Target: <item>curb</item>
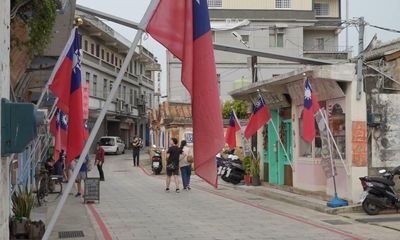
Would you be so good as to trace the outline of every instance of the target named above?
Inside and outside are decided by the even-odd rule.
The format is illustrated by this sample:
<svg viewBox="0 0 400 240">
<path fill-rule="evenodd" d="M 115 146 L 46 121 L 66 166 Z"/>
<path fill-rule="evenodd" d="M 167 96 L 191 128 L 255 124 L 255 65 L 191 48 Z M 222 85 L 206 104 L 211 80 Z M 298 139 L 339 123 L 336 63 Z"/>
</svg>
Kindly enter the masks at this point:
<svg viewBox="0 0 400 240">
<path fill-rule="evenodd" d="M 362 208 L 360 204 L 343 207 L 333 208 L 328 207 L 324 204 L 320 204 L 316 202 L 313 202 L 302 199 L 289 196 L 280 193 L 276 191 L 272 191 L 266 187 L 262 187 L 259 189 L 244 189 L 239 187 L 226 185 L 224 184 L 223 186 L 235 189 L 236 190 L 242 191 L 253 194 L 263 197 L 271 199 L 288 203 L 294 205 L 306 208 L 325 213 L 335 215 L 345 213 L 349 213 L 362 212 Z M 296 194 L 296 195 L 303 196 L 303 195 Z"/>
</svg>

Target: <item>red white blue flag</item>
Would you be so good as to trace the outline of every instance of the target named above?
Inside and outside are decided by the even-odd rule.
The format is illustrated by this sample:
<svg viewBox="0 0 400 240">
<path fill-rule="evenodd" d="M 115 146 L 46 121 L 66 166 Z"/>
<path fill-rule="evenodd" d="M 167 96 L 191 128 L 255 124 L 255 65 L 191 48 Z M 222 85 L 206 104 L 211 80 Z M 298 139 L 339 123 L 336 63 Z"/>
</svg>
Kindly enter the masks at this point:
<svg viewBox="0 0 400 240">
<path fill-rule="evenodd" d="M 64 49 L 57 62 L 54 70 L 50 79 L 49 89 L 58 97 L 57 107 L 69 116 L 68 127 L 67 160 L 67 168 L 72 160 L 80 155 L 84 145 L 84 128 L 82 96 L 83 91 L 81 79 L 80 40 L 77 28 L 76 27 L 71 31 L 71 35 Z"/>
<path fill-rule="evenodd" d="M 147 31 L 154 38 L 163 45 L 173 54 L 182 61 L 182 82 L 191 95 L 192 107 L 192 115 L 194 136 L 194 163 L 197 175 L 212 185 L 217 187 L 217 172 L 215 160 L 215 155 L 224 147 L 224 140 L 223 125 L 221 113 L 213 46 L 207 2 L 207 0 L 188 0 L 182 1 L 160 0 L 158 5 L 147 27 Z"/>
<path fill-rule="evenodd" d="M 312 142 L 314 140 L 316 132 L 315 129 L 315 120 L 314 115 L 320 108 L 318 101 L 312 90 L 312 88 L 309 80 L 308 78 L 305 82 L 305 93 L 304 100 L 303 121 L 303 132 L 302 136 L 304 140 L 308 142 Z"/>
<path fill-rule="evenodd" d="M 228 144 L 229 148 L 235 148 L 236 146 L 236 132 L 240 130 L 241 128 L 234 112 L 232 110 L 230 117 L 229 122 L 226 133 L 225 138 L 225 142 Z"/>
<path fill-rule="evenodd" d="M 68 133 L 68 127 L 67 118 L 66 116 L 61 110 L 57 109 L 51 121 L 50 126 L 50 133 L 54 136 L 55 140 L 54 155 L 53 157 L 56 162 L 59 158 L 59 157 L 61 150 L 62 150 L 66 151 L 67 147 Z"/>
<path fill-rule="evenodd" d="M 258 100 L 253 109 L 252 114 L 250 118 L 244 133 L 246 139 L 248 139 L 257 132 L 257 130 L 264 126 L 271 118 L 268 107 L 265 102 L 262 96 L 260 96 Z"/>
</svg>

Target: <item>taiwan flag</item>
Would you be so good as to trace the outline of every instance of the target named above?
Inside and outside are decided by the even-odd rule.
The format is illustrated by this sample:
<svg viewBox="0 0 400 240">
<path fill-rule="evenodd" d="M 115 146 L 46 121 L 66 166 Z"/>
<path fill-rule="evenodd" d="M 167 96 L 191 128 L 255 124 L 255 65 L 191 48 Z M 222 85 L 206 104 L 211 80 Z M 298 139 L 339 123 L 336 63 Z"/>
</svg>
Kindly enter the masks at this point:
<svg viewBox="0 0 400 240">
<path fill-rule="evenodd" d="M 262 96 L 260 96 L 259 99 L 255 105 L 247 126 L 244 133 L 246 139 L 248 139 L 257 132 L 258 128 L 259 129 L 267 123 L 271 118 L 268 107 L 267 106 Z"/>
<path fill-rule="evenodd" d="M 55 140 L 54 156 L 53 157 L 56 162 L 59 158 L 59 157 L 61 150 L 62 150 L 66 151 L 67 147 L 68 133 L 68 129 L 67 118 L 66 116 L 61 110 L 57 109 L 51 121 L 50 126 L 50 133 L 54 136 Z"/>
<path fill-rule="evenodd" d="M 82 96 L 83 92 L 81 80 L 80 41 L 79 33 L 76 27 L 71 31 L 71 35 L 66 45 L 57 62 L 54 70 L 51 76 L 49 88 L 58 98 L 57 107 L 66 114 L 68 115 L 68 137 L 66 153 L 67 153 L 67 168 L 72 160 L 80 155 L 84 145 L 84 128 Z"/>
<path fill-rule="evenodd" d="M 320 108 L 318 101 L 312 90 L 312 88 L 309 80 L 308 78 L 305 82 L 305 92 L 304 101 L 303 122 L 303 139 L 308 142 L 312 142 L 315 137 L 316 132 L 315 129 L 315 122 L 314 115 Z"/>
<path fill-rule="evenodd" d="M 236 132 L 240 130 L 241 128 L 234 112 L 232 110 L 230 117 L 228 126 L 225 137 L 225 142 L 228 144 L 229 148 L 235 148 L 236 146 Z"/>
<path fill-rule="evenodd" d="M 177 1 L 165 0 L 160 1 L 146 29 L 151 36 L 163 45 L 173 54 L 182 61 L 182 83 L 191 95 L 193 128 L 194 136 L 194 163 L 197 175 L 217 188 L 217 172 L 215 160 L 215 155 L 224 147 L 224 138 L 222 116 L 220 106 L 216 69 L 208 9 L 207 0 L 181 0 Z"/>
</svg>

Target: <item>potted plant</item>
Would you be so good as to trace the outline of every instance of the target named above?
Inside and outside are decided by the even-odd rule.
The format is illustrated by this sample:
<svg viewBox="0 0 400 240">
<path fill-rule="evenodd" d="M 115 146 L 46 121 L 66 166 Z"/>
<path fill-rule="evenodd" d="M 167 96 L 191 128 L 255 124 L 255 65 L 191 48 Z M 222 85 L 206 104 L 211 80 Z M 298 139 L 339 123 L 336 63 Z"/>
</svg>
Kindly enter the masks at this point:
<svg viewBox="0 0 400 240">
<path fill-rule="evenodd" d="M 23 192 L 19 186 L 18 189 L 13 193 L 12 198 L 12 210 L 14 214 L 11 220 L 11 234 L 16 237 L 29 237 L 30 221 L 30 216 L 32 209 L 34 205 L 34 197 L 31 191 L 28 191 L 26 188 Z"/>
<path fill-rule="evenodd" d="M 252 181 L 250 180 L 252 180 L 251 175 L 251 166 L 252 158 L 249 156 L 248 156 L 243 159 L 243 165 L 245 172 L 244 180 L 246 185 L 250 185 Z"/>
<path fill-rule="evenodd" d="M 257 186 L 261 185 L 260 178 L 260 160 L 258 156 L 256 157 L 258 158 L 253 158 L 251 162 L 251 166 L 252 184 L 253 186 Z"/>
</svg>

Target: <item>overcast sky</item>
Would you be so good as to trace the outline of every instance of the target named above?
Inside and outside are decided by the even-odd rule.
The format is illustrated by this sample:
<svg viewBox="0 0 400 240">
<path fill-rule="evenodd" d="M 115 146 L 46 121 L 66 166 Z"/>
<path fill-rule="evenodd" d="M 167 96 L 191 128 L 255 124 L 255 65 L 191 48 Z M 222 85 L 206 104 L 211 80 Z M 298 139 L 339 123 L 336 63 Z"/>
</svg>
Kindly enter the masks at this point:
<svg viewBox="0 0 400 240">
<path fill-rule="evenodd" d="M 371 24 L 394 29 L 400 30 L 400 22 L 399 18 L 400 6 L 400 0 L 349 0 L 349 18 L 364 16 L 365 20 Z M 77 0 L 77 4 L 85 6 L 134 21 L 139 22 L 151 0 L 113 0 L 109 1 L 89 0 Z M 165 86 L 166 76 L 165 65 L 166 61 L 165 54 L 165 49 L 151 38 L 143 41 L 143 45 L 155 54 L 162 66 L 162 93 L 165 94 Z M 392 33 L 370 27 L 366 27 L 365 47 L 376 32 L 379 40 L 388 41 L 400 37 L 400 33 Z M 134 37 L 135 30 L 118 25 L 111 22 L 105 21 L 105 22 L 128 39 L 132 41 Z M 358 33 L 354 27 L 349 27 L 349 44 L 355 51 L 357 55 Z M 339 46 L 345 46 L 345 29 L 340 35 Z M 346 17 L 345 6 L 345 0 L 342 0 L 342 15 L 343 21 Z"/>
</svg>

